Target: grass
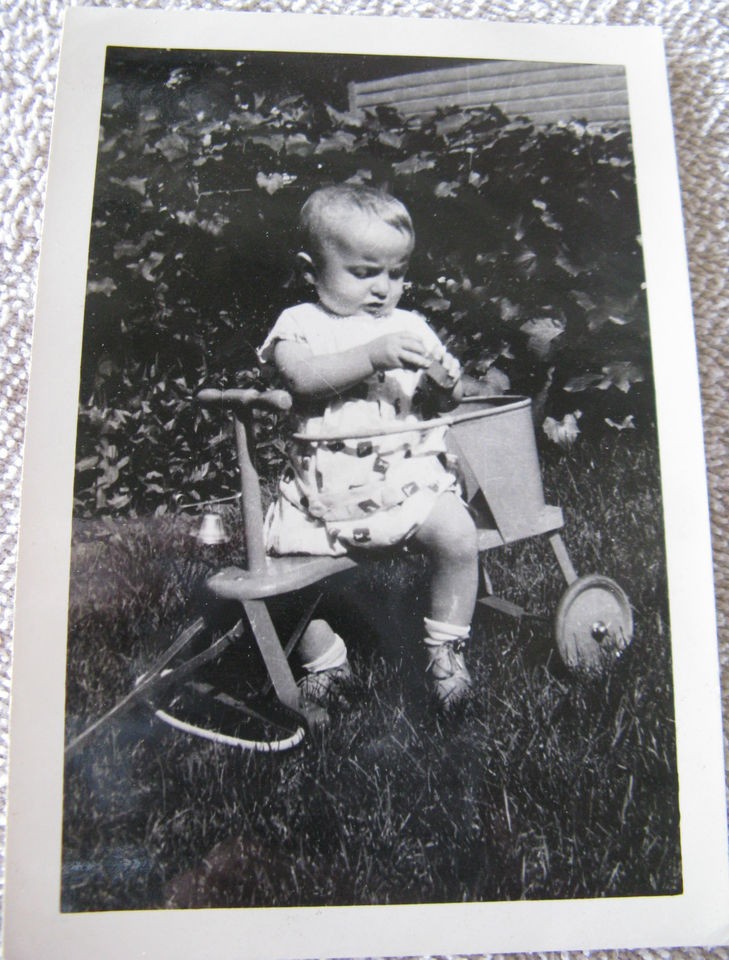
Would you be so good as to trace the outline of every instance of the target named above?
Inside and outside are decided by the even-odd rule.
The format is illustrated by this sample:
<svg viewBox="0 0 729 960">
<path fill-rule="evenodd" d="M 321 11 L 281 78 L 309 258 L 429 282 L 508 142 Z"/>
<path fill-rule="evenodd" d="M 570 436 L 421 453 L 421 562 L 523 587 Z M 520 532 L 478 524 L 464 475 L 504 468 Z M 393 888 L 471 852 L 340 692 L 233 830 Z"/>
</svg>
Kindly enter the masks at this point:
<svg viewBox="0 0 729 960">
<path fill-rule="evenodd" d="M 554 651 L 548 622 L 510 619 L 479 607 L 469 654 L 477 695 L 460 717 L 442 719 L 424 696 L 417 638 L 427 598 L 426 572 L 419 558 L 389 559 L 360 569 L 328 590 L 326 615 L 348 640 L 355 674 L 345 706 L 333 708 L 330 726 L 295 750 L 275 757 L 244 753 L 177 734 L 139 710 L 105 730 L 66 764 L 62 910 L 75 911 L 192 907 L 370 904 L 663 895 L 681 892 L 681 874 L 671 666 L 658 469 L 653 449 L 645 440 L 622 435 L 565 455 L 547 454 L 543 464 L 548 503 L 561 503 L 567 516 L 564 538 L 579 573 L 598 572 L 616 578 L 630 595 L 635 621 L 635 641 L 605 680 L 586 683 L 569 676 Z M 201 556 L 187 516 L 78 526 L 74 538 L 66 712 L 69 737 L 123 696 L 183 618 L 196 581 L 221 558 Z M 550 617 L 565 586 L 545 540 L 529 540 L 492 553 L 489 566 L 497 592 Z M 236 540 L 224 560 L 241 553 Z M 292 619 L 291 610 L 278 609 L 278 619 Z"/>
</svg>

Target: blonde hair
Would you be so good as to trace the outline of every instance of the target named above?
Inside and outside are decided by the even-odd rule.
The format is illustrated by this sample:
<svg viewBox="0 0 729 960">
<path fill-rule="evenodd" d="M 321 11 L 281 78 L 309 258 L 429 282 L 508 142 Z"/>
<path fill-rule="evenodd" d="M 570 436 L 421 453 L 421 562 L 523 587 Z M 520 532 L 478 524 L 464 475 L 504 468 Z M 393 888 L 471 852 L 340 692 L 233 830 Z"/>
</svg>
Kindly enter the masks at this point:
<svg viewBox="0 0 729 960">
<path fill-rule="evenodd" d="M 383 189 L 345 183 L 322 188 L 314 192 L 307 200 L 302 208 L 299 220 L 300 240 L 304 250 L 315 258 L 321 255 L 324 244 L 335 237 L 343 220 L 354 211 L 365 213 L 377 218 L 408 236 L 414 241 L 414 230 L 410 214 L 402 203 Z"/>
</svg>

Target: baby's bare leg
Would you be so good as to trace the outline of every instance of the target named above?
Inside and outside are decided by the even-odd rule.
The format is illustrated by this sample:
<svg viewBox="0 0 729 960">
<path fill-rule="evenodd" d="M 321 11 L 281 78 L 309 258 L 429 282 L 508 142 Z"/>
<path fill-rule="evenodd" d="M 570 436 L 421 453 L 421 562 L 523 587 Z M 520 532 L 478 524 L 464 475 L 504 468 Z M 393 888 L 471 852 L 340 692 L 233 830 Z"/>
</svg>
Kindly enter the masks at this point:
<svg viewBox="0 0 729 960">
<path fill-rule="evenodd" d="M 478 587 L 478 558 L 476 529 L 473 520 L 461 500 L 453 493 L 442 494 L 425 522 L 414 537 L 425 552 L 431 562 L 431 595 L 430 616 L 432 620 L 469 627 L 473 615 Z"/>
</svg>

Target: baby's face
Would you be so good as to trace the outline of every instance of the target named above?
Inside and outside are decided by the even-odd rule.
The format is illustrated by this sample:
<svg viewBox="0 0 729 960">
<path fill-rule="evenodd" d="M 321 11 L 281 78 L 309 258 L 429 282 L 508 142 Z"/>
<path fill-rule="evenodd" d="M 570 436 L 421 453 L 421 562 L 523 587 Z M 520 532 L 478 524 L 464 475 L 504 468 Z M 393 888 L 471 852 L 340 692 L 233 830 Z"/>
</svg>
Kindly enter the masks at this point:
<svg viewBox="0 0 729 960">
<path fill-rule="evenodd" d="M 386 315 L 396 307 L 402 294 L 404 279 L 413 245 L 412 237 L 379 219 L 363 213 L 356 212 L 325 241 L 313 276 L 313 281 L 321 303 L 332 312 L 341 316 L 367 314 L 378 317 Z"/>
</svg>

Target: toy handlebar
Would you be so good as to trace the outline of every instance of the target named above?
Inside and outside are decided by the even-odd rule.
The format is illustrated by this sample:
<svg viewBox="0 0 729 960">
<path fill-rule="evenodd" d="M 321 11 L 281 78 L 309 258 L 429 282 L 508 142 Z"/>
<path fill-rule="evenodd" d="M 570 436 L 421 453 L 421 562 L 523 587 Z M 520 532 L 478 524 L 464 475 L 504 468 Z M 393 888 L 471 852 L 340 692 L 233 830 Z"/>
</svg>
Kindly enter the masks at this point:
<svg viewBox="0 0 729 960">
<path fill-rule="evenodd" d="M 267 564 L 263 538 L 263 514 L 259 479 L 252 456 L 255 447 L 254 424 L 251 414 L 254 407 L 281 412 L 287 412 L 292 406 L 291 394 L 283 390 L 259 391 L 255 389 L 226 389 L 205 388 L 199 391 L 195 399 L 203 405 L 219 405 L 233 412 L 238 464 L 241 486 L 241 498 L 240 502 L 246 551 L 246 567 L 251 573 L 263 572 Z"/>
<path fill-rule="evenodd" d="M 288 411 L 292 405 L 292 397 L 288 392 L 279 389 L 262 392 L 252 388 L 244 389 L 229 389 L 223 390 L 212 388 L 206 388 L 199 391 L 196 396 L 196 400 L 204 405 L 221 405 L 239 415 L 244 415 L 248 409 L 255 407 L 283 412 Z"/>
</svg>

